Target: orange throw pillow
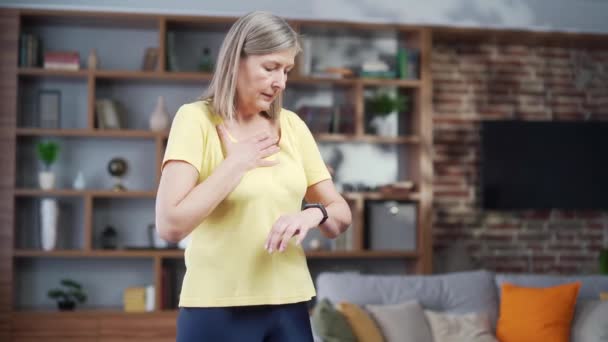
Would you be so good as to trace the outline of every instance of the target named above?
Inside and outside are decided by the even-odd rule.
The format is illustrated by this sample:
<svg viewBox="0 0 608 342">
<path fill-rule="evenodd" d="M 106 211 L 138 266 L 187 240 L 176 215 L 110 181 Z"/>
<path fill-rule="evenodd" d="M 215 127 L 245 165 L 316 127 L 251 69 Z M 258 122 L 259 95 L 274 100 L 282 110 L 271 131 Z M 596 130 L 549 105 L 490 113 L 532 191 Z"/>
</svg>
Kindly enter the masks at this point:
<svg viewBox="0 0 608 342">
<path fill-rule="evenodd" d="M 500 342 L 537 342 L 541 341 L 562 342 L 569 342 L 571 324 L 573 317 L 577 295 L 581 284 L 577 282 L 552 287 L 540 288 L 521 287 L 506 283 L 502 285 L 500 311 L 496 333 Z"/>
<path fill-rule="evenodd" d="M 342 302 L 337 305 L 337 310 L 341 312 L 346 318 L 353 331 L 358 341 L 365 342 L 384 342 L 383 336 L 379 328 L 371 317 L 359 306 L 353 303 L 346 302 Z"/>
</svg>

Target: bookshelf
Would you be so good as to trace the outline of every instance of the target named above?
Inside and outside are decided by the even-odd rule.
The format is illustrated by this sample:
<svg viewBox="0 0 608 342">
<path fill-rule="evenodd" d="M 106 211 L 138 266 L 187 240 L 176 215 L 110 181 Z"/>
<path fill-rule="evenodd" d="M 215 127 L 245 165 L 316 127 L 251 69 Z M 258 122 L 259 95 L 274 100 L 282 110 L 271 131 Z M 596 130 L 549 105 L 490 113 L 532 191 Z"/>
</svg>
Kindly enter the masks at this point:
<svg viewBox="0 0 608 342">
<path fill-rule="evenodd" d="M 173 275 L 173 284 L 167 284 L 163 274 L 183 265 L 183 249 L 126 248 L 145 239 L 146 227 L 153 219 L 153 206 L 167 132 L 151 132 L 147 126 L 148 114 L 153 110 L 157 94 L 165 94 L 170 114 L 174 114 L 179 105 L 194 100 L 211 80 L 211 73 L 196 70 L 196 61 L 178 53 L 194 41 L 204 41 L 214 50 L 235 18 L 38 10 L 9 10 L 0 15 L 0 25 L 6 28 L 2 43 L 12 48 L 0 55 L 0 64 L 10 77 L 1 82 L 0 95 L 4 100 L 3 143 L 5 163 L 11 166 L 5 173 L 1 195 L 8 205 L 3 212 L 1 267 L 11 276 L 0 281 L 0 304 L 15 341 L 39 339 L 112 341 L 125 339 L 165 341 L 174 340 L 175 303 L 167 304 L 164 298 L 167 287 L 178 288 L 179 276 Z M 312 130 L 323 151 L 349 146 L 353 150 L 370 145 L 373 151 L 385 151 L 390 158 L 394 181 L 414 181 L 416 190 L 404 193 L 385 193 L 377 189 L 344 190 L 343 195 L 351 206 L 354 218 L 346 250 L 306 250 L 312 273 L 342 265 L 349 268 L 365 265 L 368 270 L 387 263 L 386 270 L 422 274 L 431 272 L 432 250 L 431 231 L 432 173 L 431 152 L 432 132 L 431 128 L 430 29 L 422 27 L 294 20 L 290 24 L 305 36 L 322 43 L 324 38 L 344 34 L 353 41 L 393 40 L 391 47 L 404 43 L 419 50 L 418 76 L 406 79 L 392 78 L 339 78 L 302 72 L 297 66 L 289 76 L 285 107 L 297 112 L 299 99 L 328 93 L 336 105 L 349 107 L 353 124 L 344 131 L 325 132 Z M 415 207 L 415 250 L 373 250 L 367 240 L 371 227 L 366 226 L 366 204 L 390 201 Z M 399 136 L 379 136 L 368 128 L 369 113 L 366 109 L 366 97 L 378 89 L 385 89 L 408 96 L 412 106 L 399 117 Z M 89 283 L 89 295 L 106 297 L 71 312 L 57 312 L 41 292 L 63 276 L 62 269 L 69 275 L 89 276 L 110 289 Z M 19 66 L 19 37 L 24 31 L 40 36 L 43 48 L 79 51 L 81 70 L 52 70 L 34 66 Z M 43 251 L 29 238 L 37 234 L 36 203 L 43 198 L 55 198 L 67 211 L 70 237 L 50 251 Z M 58 183 L 54 190 L 41 190 L 35 178 L 38 167 L 32 150 L 35 142 L 49 138 L 62 145 Z M 61 125 L 55 128 L 41 128 L 27 121 L 37 114 L 31 104 L 40 88 L 60 89 L 62 94 Z M 122 286 L 155 285 L 155 311 L 146 313 L 123 313 L 121 305 Z M 125 105 L 127 114 L 125 129 L 103 130 L 96 126 L 95 99 L 115 98 Z M 129 161 L 128 192 L 111 191 L 112 181 L 105 170 L 107 161 L 118 154 Z M 120 226 L 119 233 L 126 244 L 115 250 L 100 249 L 98 241 L 100 232 L 107 225 Z M 147 47 L 158 47 L 160 57 L 156 70 L 141 71 L 142 56 Z M 75 190 L 70 185 L 76 170 L 83 170 L 89 179 L 85 189 Z M 86 58 L 91 48 L 98 50 L 100 65 L 97 69 L 86 69 Z M 34 330 L 26 325 L 31 319 L 39 322 Z M 23 298 L 30 291 L 37 293 L 31 298 Z"/>
</svg>

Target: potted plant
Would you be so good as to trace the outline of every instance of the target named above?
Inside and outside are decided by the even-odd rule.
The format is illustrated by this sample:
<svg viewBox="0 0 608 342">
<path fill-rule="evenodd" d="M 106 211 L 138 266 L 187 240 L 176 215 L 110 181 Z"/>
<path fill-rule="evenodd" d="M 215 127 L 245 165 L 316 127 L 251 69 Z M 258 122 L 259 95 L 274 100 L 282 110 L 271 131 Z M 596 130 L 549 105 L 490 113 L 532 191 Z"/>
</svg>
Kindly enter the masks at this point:
<svg viewBox="0 0 608 342">
<path fill-rule="evenodd" d="M 57 301 L 58 309 L 64 311 L 69 310 L 73 310 L 75 307 L 77 302 L 82 304 L 82 303 L 86 302 L 87 297 L 83 290 L 81 285 L 75 281 L 70 279 L 62 279 L 61 282 L 62 287 L 53 289 L 48 291 L 48 297 Z"/>
<path fill-rule="evenodd" d="M 369 99 L 368 100 L 366 105 L 367 109 L 366 111 L 370 116 L 370 126 L 374 128 L 376 133 L 383 136 L 398 136 L 398 115 L 407 109 L 408 101 L 408 97 L 400 94 L 394 96 L 386 92 L 379 92 Z"/>
<path fill-rule="evenodd" d="M 37 153 L 39 158 L 45 166 L 44 170 L 39 172 L 39 184 L 41 188 L 46 190 L 54 188 L 55 176 L 51 169 L 51 167 L 57 159 L 59 151 L 59 146 L 56 142 L 48 141 L 45 141 L 37 143 Z"/>
</svg>

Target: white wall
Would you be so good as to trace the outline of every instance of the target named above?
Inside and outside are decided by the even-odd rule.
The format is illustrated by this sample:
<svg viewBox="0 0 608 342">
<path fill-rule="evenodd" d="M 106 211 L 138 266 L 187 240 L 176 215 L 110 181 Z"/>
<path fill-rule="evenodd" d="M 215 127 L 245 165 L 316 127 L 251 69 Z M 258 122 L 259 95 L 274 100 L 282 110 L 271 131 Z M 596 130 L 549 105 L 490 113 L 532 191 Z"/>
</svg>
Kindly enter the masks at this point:
<svg viewBox="0 0 608 342">
<path fill-rule="evenodd" d="M 604 0 L 368 0 L 261 0 L 254 1 L 242 0 L 144 0 L 56 0 L 51 2 L 44 0 L 0 0 L 0 7 L 13 7 L 115 11 L 182 14 L 238 16 L 252 10 L 262 9 L 271 11 L 279 15 L 289 18 L 378 22 L 387 22 L 477 27 L 518 28 L 537 30 L 576 31 L 608 33 L 608 1 Z"/>
</svg>

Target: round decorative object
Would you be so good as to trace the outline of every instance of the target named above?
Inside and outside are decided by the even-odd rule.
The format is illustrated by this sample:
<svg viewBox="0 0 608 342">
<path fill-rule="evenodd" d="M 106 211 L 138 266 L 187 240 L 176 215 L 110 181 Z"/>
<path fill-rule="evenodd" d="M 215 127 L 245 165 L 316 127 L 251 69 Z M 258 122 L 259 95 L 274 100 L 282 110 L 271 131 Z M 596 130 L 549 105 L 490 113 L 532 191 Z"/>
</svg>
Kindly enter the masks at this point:
<svg viewBox="0 0 608 342">
<path fill-rule="evenodd" d="M 127 162 L 122 158 L 112 158 L 108 164 L 108 171 L 115 179 L 115 184 L 113 188 L 114 191 L 124 191 L 128 189 L 122 184 L 122 177 L 126 174 L 128 167 Z"/>
<path fill-rule="evenodd" d="M 128 168 L 127 163 L 124 159 L 120 158 L 113 158 L 108 164 L 108 171 L 112 176 L 119 177 L 123 176 L 127 171 Z"/>
</svg>

